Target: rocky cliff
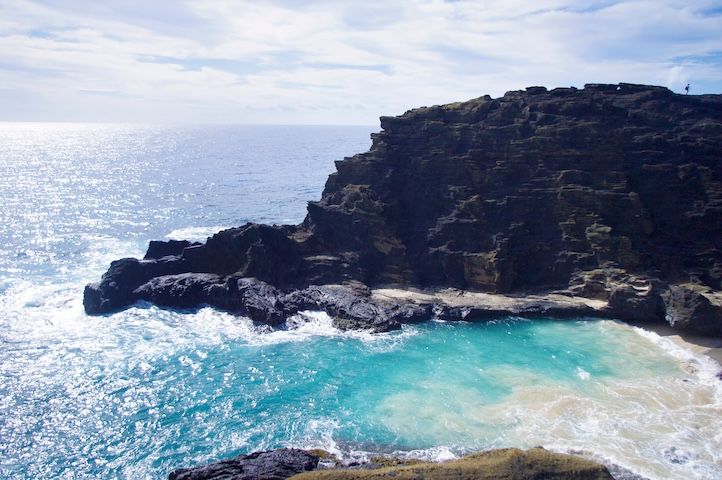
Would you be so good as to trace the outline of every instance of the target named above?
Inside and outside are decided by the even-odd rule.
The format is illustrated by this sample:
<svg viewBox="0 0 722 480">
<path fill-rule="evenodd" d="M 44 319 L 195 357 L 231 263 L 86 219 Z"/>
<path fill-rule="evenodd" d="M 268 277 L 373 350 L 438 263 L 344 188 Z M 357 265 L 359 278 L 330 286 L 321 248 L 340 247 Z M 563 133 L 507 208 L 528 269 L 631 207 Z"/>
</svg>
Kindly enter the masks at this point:
<svg viewBox="0 0 722 480">
<path fill-rule="evenodd" d="M 608 302 L 598 312 L 635 320 L 667 320 L 674 326 L 704 334 L 722 334 L 722 310 L 719 302 L 722 277 L 722 95 L 685 96 L 661 87 L 626 84 L 613 85 L 591 84 L 582 89 L 532 87 L 493 99 L 487 96 L 461 103 L 415 109 L 397 117 L 381 117 L 382 132 L 373 135 L 371 151 L 337 162 L 319 201 L 309 203 L 307 218 L 298 226 L 247 225 L 217 233 L 204 244 L 152 242 L 145 260 L 125 259 L 114 263 L 98 284 L 86 287 L 84 302 L 87 313 L 107 313 L 142 299 L 173 307 L 190 307 L 206 303 L 271 323 L 280 322 L 290 313 L 309 308 L 323 308 L 353 327 L 381 321 L 386 325 L 450 312 L 444 305 L 413 302 L 376 303 L 365 288 L 391 284 L 419 288 L 446 288 L 506 294 L 555 291 Z"/>
<path fill-rule="evenodd" d="M 437 463 L 397 459 L 390 457 L 376 457 L 361 467 L 343 468 L 343 464 L 327 452 L 320 450 L 308 451 L 284 448 L 271 451 L 253 453 L 199 467 L 176 470 L 168 476 L 168 480 L 283 480 L 290 478 L 299 480 L 376 479 L 390 478 L 428 480 L 532 480 L 536 479 L 563 480 L 647 480 L 616 466 L 605 466 L 577 456 L 555 453 L 539 448 L 534 448 L 524 451 L 511 448 L 480 452 L 447 462 Z M 322 459 L 325 465 L 320 465 Z"/>
</svg>

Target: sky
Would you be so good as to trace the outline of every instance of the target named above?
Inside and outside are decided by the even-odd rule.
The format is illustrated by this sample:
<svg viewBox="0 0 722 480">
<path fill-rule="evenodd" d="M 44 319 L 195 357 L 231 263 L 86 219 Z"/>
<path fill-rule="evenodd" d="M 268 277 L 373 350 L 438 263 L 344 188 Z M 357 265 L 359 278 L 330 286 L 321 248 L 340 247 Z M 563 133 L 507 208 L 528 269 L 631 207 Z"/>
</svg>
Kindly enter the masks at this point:
<svg viewBox="0 0 722 480">
<path fill-rule="evenodd" d="M 413 107 L 453 102 L 537 85 L 582 87 L 586 83 L 644 83 L 662 85 L 680 93 L 689 82 L 692 94 L 722 93 L 722 1 L 624 0 L 390 0 L 378 1 L 309 0 L 246 1 L 238 0 L 0 0 L 0 121 L 140 122 L 145 123 L 328 124 L 377 125 L 380 115 L 398 115 Z"/>
</svg>

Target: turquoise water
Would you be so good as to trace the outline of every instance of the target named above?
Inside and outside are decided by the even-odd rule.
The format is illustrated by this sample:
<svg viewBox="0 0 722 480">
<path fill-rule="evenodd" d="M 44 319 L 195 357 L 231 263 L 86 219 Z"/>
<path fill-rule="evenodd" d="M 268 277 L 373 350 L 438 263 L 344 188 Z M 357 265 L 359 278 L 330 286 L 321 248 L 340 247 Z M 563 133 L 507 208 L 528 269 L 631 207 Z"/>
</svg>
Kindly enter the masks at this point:
<svg viewBox="0 0 722 480">
<path fill-rule="evenodd" d="M 441 460 L 482 448 L 541 445 L 610 460 L 653 478 L 722 478 L 722 395 L 715 365 L 665 338 L 611 321 L 499 319 L 488 323 L 445 323 L 432 321 L 383 335 L 338 332 L 324 314 L 309 312 L 290 319 L 287 331 L 268 332 L 246 320 L 208 309 L 179 313 L 144 304 L 108 317 L 91 318 L 82 313 L 82 284 L 98 278 L 110 260 L 127 255 L 141 255 L 149 238 L 203 237 L 218 228 L 249 220 L 296 222 L 303 217 L 303 201 L 317 198 L 335 159 L 367 149 L 369 129 L 294 127 L 157 128 L 118 126 L 4 125 L 0 129 L 0 239 L 5 246 L 0 261 L 0 478 L 162 478 L 173 469 L 261 449 L 289 446 L 326 448 L 349 460 L 380 452 Z"/>
</svg>

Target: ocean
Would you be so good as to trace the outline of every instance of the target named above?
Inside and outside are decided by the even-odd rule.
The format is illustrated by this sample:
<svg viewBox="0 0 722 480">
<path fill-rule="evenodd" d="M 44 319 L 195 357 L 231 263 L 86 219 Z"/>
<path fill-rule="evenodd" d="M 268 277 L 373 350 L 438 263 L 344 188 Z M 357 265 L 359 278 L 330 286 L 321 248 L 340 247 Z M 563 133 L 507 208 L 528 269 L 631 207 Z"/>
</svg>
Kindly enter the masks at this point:
<svg viewBox="0 0 722 480">
<path fill-rule="evenodd" d="M 372 127 L 252 126 L 169 127 L 125 125 L 0 123 L 0 479 L 165 478 L 170 471 L 258 450 L 286 446 L 326 449 L 343 458 L 360 460 L 379 453 L 442 460 L 483 448 L 543 446 L 613 462 L 652 479 L 722 479 L 722 387 L 715 363 L 655 334 L 610 320 L 501 318 L 483 323 L 444 323 L 434 319 L 387 334 L 337 331 L 326 314 L 310 311 L 290 319 L 288 329 L 271 333 L 247 320 L 208 308 L 174 312 L 143 303 L 111 316 L 87 317 L 82 308 L 82 286 L 98 279 L 112 260 L 126 256 L 142 256 L 150 239 L 203 239 L 220 229 L 249 222 L 298 223 L 304 218 L 306 201 L 317 200 L 335 161 L 369 148 Z"/>
</svg>

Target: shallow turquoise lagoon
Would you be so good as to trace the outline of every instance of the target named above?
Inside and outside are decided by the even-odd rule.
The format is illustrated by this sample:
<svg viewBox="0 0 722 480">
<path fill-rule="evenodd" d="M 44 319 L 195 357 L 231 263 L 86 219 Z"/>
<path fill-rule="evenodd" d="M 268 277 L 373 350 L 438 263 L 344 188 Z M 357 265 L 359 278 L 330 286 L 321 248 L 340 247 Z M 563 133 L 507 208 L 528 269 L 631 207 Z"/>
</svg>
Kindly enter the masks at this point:
<svg viewBox="0 0 722 480">
<path fill-rule="evenodd" d="M 33 351 L 14 354 L 14 362 L 24 362 L 22 374 L 3 386 L 5 473 L 19 478 L 90 477 L 160 478 L 176 467 L 279 446 L 322 447 L 350 460 L 380 452 L 440 459 L 490 447 L 542 445 L 564 451 L 575 450 L 619 463 L 657 479 L 677 470 L 681 478 L 713 478 L 719 471 L 720 396 L 709 364 L 661 338 L 611 321 L 502 319 L 484 323 L 426 323 L 388 334 L 344 333 L 335 330 L 326 314 L 312 312 L 293 318 L 289 331 L 266 332 L 247 321 L 207 309 L 192 313 L 170 312 L 147 306 L 87 323 L 80 312 Z"/>
</svg>

